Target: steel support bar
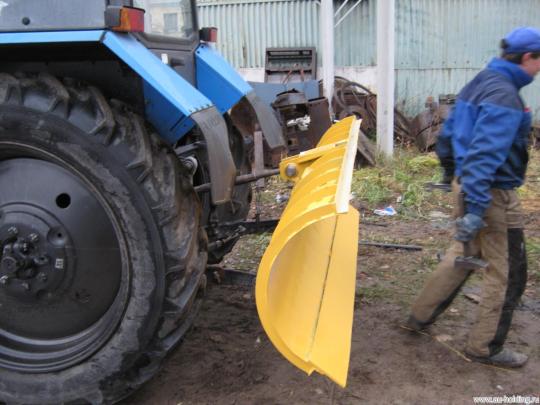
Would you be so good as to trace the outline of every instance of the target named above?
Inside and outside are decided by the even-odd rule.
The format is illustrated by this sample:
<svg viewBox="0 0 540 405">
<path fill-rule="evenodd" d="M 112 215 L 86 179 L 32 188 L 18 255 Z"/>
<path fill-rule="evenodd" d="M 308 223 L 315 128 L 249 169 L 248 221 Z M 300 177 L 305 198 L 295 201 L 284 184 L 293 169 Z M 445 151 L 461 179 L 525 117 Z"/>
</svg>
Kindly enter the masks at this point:
<svg viewBox="0 0 540 405">
<path fill-rule="evenodd" d="M 337 17 L 341 10 L 345 7 L 349 0 L 345 0 L 339 7 L 335 12 L 334 17 Z"/>
<path fill-rule="evenodd" d="M 256 174 L 249 174 L 237 176 L 234 184 L 237 185 L 253 182 L 258 180 L 264 178 L 280 174 L 280 169 L 274 169 L 272 170 L 266 170 L 260 173 Z M 197 193 L 210 191 L 211 183 L 207 183 L 194 187 L 194 189 Z"/>
<path fill-rule="evenodd" d="M 371 241 L 361 240 L 358 245 L 366 246 L 370 246 L 383 248 L 403 250 L 419 251 L 423 250 L 423 246 L 413 245 L 408 245 L 398 244 L 379 242 L 375 242 Z"/>
<path fill-rule="evenodd" d="M 379 151 L 391 158 L 393 151 L 394 111 L 394 89 L 395 81 L 394 60 L 395 38 L 395 0 L 379 0 L 377 3 L 377 146 Z"/>
<path fill-rule="evenodd" d="M 332 100 L 334 89 L 334 23 L 333 0 L 321 0 L 320 21 L 321 28 L 320 32 L 321 34 L 320 40 L 322 52 L 323 83 L 324 91 L 324 95 L 329 101 L 329 106 L 331 117 L 333 114 L 332 107 Z"/>
<path fill-rule="evenodd" d="M 363 0 L 357 0 L 357 2 L 341 17 L 335 24 L 334 28 L 335 28 L 344 20 L 362 1 Z"/>
</svg>

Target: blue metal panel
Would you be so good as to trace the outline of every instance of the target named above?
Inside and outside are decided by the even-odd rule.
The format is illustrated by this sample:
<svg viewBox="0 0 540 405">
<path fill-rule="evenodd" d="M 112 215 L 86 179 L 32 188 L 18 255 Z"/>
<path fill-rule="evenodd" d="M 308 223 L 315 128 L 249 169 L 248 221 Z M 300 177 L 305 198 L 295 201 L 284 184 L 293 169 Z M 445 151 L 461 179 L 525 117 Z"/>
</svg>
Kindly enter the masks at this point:
<svg viewBox="0 0 540 405">
<path fill-rule="evenodd" d="M 68 31 L 46 32 L 5 33 L 0 33 L 0 44 L 20 44 L 43 43 L 53 43 L 76 42 L 96 42 L 100 41 L 105 33 L 103 30 L 90 30 L 86 31 Z"/>
<path fill-rule="evenodd" d="M 145 109 L 146 117 L 156 129 L 159 135 L 166 141 L 172 144 L 177 141 L 191 129 L 196 124 L 185 113 L 181 112 L 176 104 L 170 101 L 165 97 L 155 88 L 150 85 L 147 81 L 143 81 L 143 86 L 144 96 L 146 104 Z"/>
<path fill-rule="evenodd" d="M 253 90 L 249 84 L 243 80 L 241 76 L 224 60 L 219 53 L 207 45 L 203 44 L 196 50 L 196 70 L 197 86 L 199 90 L 213 102 L 221 113 L 224 113 L 240 101 L 240 99 Z"/>
<path fill-rule="evenodd" d="M 72 30 L 103 29 L 107 27 L 105 11 L 110 3 L 108 0 L 46 0 L 2 0 L 0 3 L 0 31 L 9 32 L 20 32 L 56 30 Z M 26 23 L 24 17 L 28 18 L 31 21 Z"/>
<path fill-rule="evenodd" d="M 304 93 L 307 100 L 315 99 L 320 97 L 319 84 L 318 80 L 307 80 L 303 82 L 281 83 L 272 83 L 250 82 L 249 83 L 254 89 L 258 97 L 269 106 L 274 102 L 278 94 L 286 91 L 297 90 Z"/>
<path fill-rule="evenodd" d="M 212 106 L 212 102 L 200 92 L 129 34 L 122 34 L 107 32 L 102 42 L 143 78 L 147 118 L 156 128 L 161 136 L 171 143 L 177 141 L 193 127 L 193 121 L 187 118 L 194 113 Z"/>
<path fill-rule="evenodd" d="M 176 142 L 194 126 L 194 122 L 188 117 L 196 112 L 203 110 L 212 106 L 212 102 L 145 47 L 130 34 L 123 34 L 101 30 L 90 30 L 86 31 L 31 32 L 19 33 L 0 33 L 0 44 L 64 43 L 89 42 L 101 42 L 106 46 L 143 78 L 143 85 L 146 108 L 146 116 L 149 121 L 156 129 L 162 138 L 171 143 Z"/>
</svg>

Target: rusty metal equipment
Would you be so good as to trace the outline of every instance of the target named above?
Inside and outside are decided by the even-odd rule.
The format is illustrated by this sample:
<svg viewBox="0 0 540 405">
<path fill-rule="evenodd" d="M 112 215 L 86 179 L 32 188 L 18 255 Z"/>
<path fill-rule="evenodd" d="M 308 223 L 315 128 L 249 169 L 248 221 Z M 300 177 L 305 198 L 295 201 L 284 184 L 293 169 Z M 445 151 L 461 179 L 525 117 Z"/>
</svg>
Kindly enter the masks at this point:
<svg viewBox="0 0 540 405">
<path fill-rule="evenodd" d="M 317 61 L 316 48 L 312 47 L 296 47 L 292 48 L 267 48 L 265 54 L 265 82 L 274 81 L 273 78 L 275 78 L 280 82 L 284 83 L 297 80 L 298 76 L 302 82 L 303 81 L 316 78 L 317 68 Z"/>
<path fill-rule="evenodd" d="M 451 192 L 451 184 L 445 183 L 436 183 L 430 182 L 425 184 L 425 188 L 427 191 L 431 191 L 438 190 L 445 192 Z"/>
<path fill-rule="evenodd" d="M 540 123 L 535 121 L 532 125 L 530 138 L 531 140 L 531 144 L 533 148 L 538 149 L 540 146 Z"/>
<path fill-rule="evenodd" d="M 426 110 L 417 115 L 411 122 L 411 133 L 419 150 L 424 151 L 431 150 L 435 145 L 439 134 L 442 129 L 444 122 L 448 116 L 456 99 L 456 95 L 450 94 L 445 95 L 440 95 L 438 102 L 435 102 L 432 96 L 428 97 L 425 104 Z"/>
<path fill-rule="evenodd" d="M 331 126 L 331 122 L 328 105 L 328 100 L 325 98 L 319 98 L 308 101 L 303 93 L 293 89 L 293 90 L 281 93 L 277 97 L 272 106 L 280 116 L 289 154 L 292 155 L 314 148 L 328 128 Z M 279 163 L 281 157 L 275 152 L 268 151 L 266 155 L 266 161 L 271 161 L 273 167 Z"/>
<path fill-rule="evenodd" d="M 352 114 L 362 118 L 362 132 L 373 139 L 376 129 L 377 105 L 377 95 L 361 84 L 351 81 L 336 75 L 335 80 L 334 96 L 332 102 L 332 106 L 337 118 L 342 118 Z M 394 112 L 394 138 L 397 144 L 408 145 L 413 143 L 414 139 L 411 135 L 409 119 L 395 107 Z"/>
</svg>

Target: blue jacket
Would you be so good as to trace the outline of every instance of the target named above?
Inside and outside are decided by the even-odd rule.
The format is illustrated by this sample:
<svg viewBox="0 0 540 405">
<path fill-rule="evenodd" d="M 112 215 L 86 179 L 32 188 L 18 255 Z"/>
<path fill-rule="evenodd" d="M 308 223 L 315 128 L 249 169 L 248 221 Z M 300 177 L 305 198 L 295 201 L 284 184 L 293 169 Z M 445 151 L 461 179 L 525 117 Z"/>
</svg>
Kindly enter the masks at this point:
<svg viewBox="0 0 540 405">
<path fill-rule="evenodd" d="M 482 216 L 491 201 L 490 188 L 513 189 L 523 184 L 528 158 L 527 146 L 531 123 L 531 113 L 526 109 L 518 91 L 524 86 L 532 82 L 533 78 L 518 65 L 499 58 L 494 58 L 487 67 L 462 89 L 452 112 L 446 121 L 436 146 L 436 151 L 447 176 L 456 176 L 460 178 L 462 189 L 465 194 L 466 212 Z"/>
</svg>

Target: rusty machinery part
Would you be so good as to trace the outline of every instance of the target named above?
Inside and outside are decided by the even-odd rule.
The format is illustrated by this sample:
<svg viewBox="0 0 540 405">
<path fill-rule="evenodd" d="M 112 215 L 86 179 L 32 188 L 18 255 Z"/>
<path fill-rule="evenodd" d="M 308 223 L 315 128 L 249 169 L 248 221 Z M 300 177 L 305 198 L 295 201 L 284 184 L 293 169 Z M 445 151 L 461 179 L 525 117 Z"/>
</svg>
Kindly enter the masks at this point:
<svg viewBox="0 0 540 405">
<path fill-rule="evenodd" d="M 536 122 L 532 124 L 530 138 L 531 146 L 536 149 L 540 148 L 540 123 Z"/>
<path fill-rule="evenodd" d="M 322 136 L 331 125 L 331 120 L 328 105 L 328 101 L 325 97 L 307 100 L 304 93 L 294 89 L 278 94 L 272 106 L 280 116 L 284 135 L 287 141 L 288 155 L 294 155 L 313 148 L 317 145 Z M 264 160 L 270 160 L 273 164 L 277 166 L 281 160 L 282 156 L 277 153 L 267 152 Z"/>
<path fill-rule="evenodd" d="M 356 157 L 355 166 L 358 167 L 372 166 L 376 166 L 376 148 L 374 142 L 372 141 L 360 130 L 358 140 L 358 152 Z"/>
<path fill-rule="evenodd" d="M 361 84 L 349 80 L 340 76 L 335 76 L 334 96 L 332 102 L 332 106 L 337 118 L 341 119 L 352 114 L 362 118 L 362 130 L 369 138 L 373 138 L 376 131 L 377 101 L 377 95 Z M 409 119 L 395 107 L 394 112 L 394 138 L 396 142 L 402 145 L 409 145 L 414 143 L 414 139 L 411 135 Z"/>
<path fill-rule="evenodd" d="M 233 107 L 230 112 L 229 115 L 233 125 L 243 137 L 248 144 L 252 144 L 253 134 L 261 129 L 258 122 L 258 118 L 250 104 L 246 102 L 240 102 Z M 283 157 L 287 156 L 287 151 L 286 147 L 278 147 L 272 148 L 268 143 L 266 137 L 264 139 L 264 149 L 265 153 L 264 158 L 264 167 L 276 168 Z M 279 116 L 277 112 L 268 106 L 268 111 L 276 117 L 279 122 Z M 253 157 L 250 152 L 249 160 L 253 161 Z"/>
<path fill-rule="evenodd" d="M 255 182 L 258 180 L 277 175 L 279 174 L 279 169 L 268 169 L 270 170 L 265 170 L 258 174 L 253 173 L 237 176 L 235 180 L 235 185 L 243 185 L 249 183 Z M 197 193 L 206 193 L 210 191 L 210 183 L 205 183 L 200 185 L 195 186 L 194 188 Z"/>
<path fill-rule="evenodd" d="M 252 191 L 250 182 L 254 181 L 251 171 L 251 163 L 253 151 L 253 141 L 251 137 L 245 138 L 233 124 L 229 116 L 225 115 L 229 136 L 229 144 L 234 162 L 237 168 L 236 179 L 230 202 L 219 205 L 213 205 L 209 193 L 211 186 L 205 147 L 201 137 L 197 130 L 184 138 L 183 145 L 179 145 L 175 150 L 184 166 L 189 170 L 193 170 L 193 181 L 194 189 L 198 193 L 202 207 L 202 221 L 209 239 L 208 262 L 212 264 L 220 262 L 225 254 L 231 250 L 239 237 L 238 231 L 230 228 L 221 228 L 219 224 L 245 221 L 248 215 L 252 199 Z"/>
<path fill-rule="evenodd" d="M 33 404 L 54 403 L 115 403 L 154 375 L 165 355 L 181 340 L 200 304 L 200 295 L 206 283 L 206 236 L 200 225 L 200 206 L 187 174 L 174 153 L 147 129 L 147 124 L 124 103 L 107 101 L 99 89 L 71 80 L 60 80 L 50 75 L 0 74 L 0 87 L 5 95 L 0 102 L 0 264 L 0 402 Z"/>
<path fill-rule="evenodd" d="M 442 128 L 444 122 L 450 113 L 452 107 L 455 103 L 456 95 L 450 94 L 446 95 L 440 95 L 438 103 L 434 101 L 433 97 L 429 96 L 426 100 L 425 105 L 426 109 L 417 115 L 411 122 L 411 134 L 414 136 L 416 145 L 420 151 L 429 151 L 435 146 L 438 136 Z"/>
<path fill-rule="evenodd" d="M 312 47 L 295 47 L 291 48 L 267 48 L 265 51 L 265 82 L 272 82 L 272 77 L 276 78 L 278 82 L 285 83 L 291 81 L 291 78 L 299 77 L 301 81 L 312 78 L 316 76 L 317 68 L 317 59 L 316 48 Z"/>
<path fill-rule="evenodd" d="M 255 284 L 255 280 L 256 274 L 245 271 L 228 268 L 223 267 L 218 265 L 208 265 L 206 271 L 208 281 L 220 285 L 232 285 L 241 286 L 249 288 L 253 288 Z"/>
</svg>

